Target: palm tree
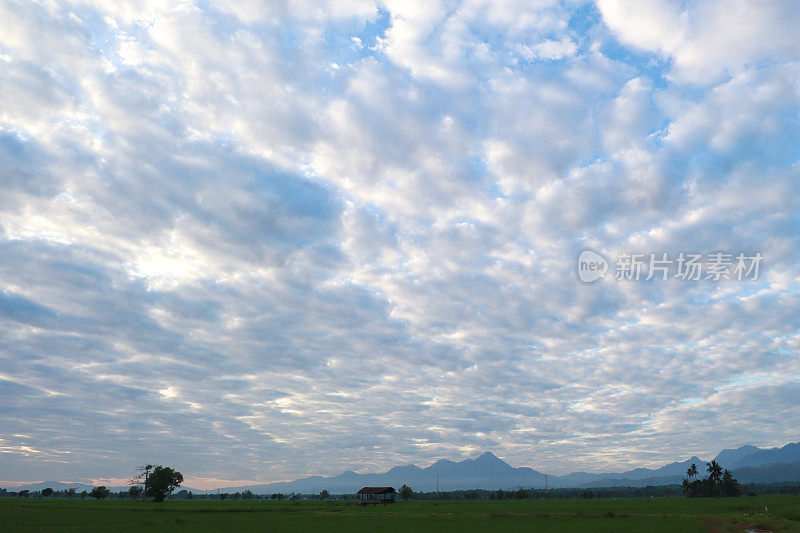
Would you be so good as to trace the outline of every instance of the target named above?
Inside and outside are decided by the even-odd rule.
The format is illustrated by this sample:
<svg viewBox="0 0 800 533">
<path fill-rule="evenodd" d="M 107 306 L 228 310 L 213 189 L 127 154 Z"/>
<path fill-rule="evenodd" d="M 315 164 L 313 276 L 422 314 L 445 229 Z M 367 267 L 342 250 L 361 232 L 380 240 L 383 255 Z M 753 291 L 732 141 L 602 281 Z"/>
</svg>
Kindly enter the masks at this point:
<svg viewBox="0 0 800 533">
<path fill-rule="evenodd" d="M 694 479 L 698 474 L 698 470 L 696 464 L 693 463 L 686 471 L 687 478 L 683 479 L 682 485 L 683 491 L 688 497 L 692 491 L 693 492 Z"/>
<path fill-rule="evenodd" d="M 718 482 L 722 474 L 722 469 L 720 465 L 715 461 L 717 460 L 713 460 L 707 464 L 707 471 L 709 474 L 709 478 L 716 482 Z"/>
<path fill-rule="evenodd" d="M 718 485 L 720 492 L 720 496 L 722 496 L 722 489 L 721 485 L 720 480 L 722 473 L 722 469 L 720 465 L 715 461 L 717 460 L 713 460 L 707 464 L 707 471 L 709 475 L 709 479 Z"/>
</svg>

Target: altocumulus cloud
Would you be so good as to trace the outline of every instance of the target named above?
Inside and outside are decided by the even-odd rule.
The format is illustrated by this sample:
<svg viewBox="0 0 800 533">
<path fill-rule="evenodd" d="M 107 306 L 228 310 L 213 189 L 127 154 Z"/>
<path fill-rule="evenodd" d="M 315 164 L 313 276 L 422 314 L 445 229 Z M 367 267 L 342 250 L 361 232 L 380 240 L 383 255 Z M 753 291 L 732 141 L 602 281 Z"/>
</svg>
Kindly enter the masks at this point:
<svg viewBox="0 0 800 533">
<path fill-rule="evenodd" d="M 0 459 L 3 481 L 122 478 L 143 460 L 178 466 L 196 486 L 226 481 L 265 481 L 466 456 L 490 449 L 509 461 L 556 473 L 662 462 L 744 443 L 767 446 L 797 440 L 800 302 L 798 298 L 800 51 L 796 37 L 800 14 L 797 2 L 698 1 L 378 2 L 75 2 L 2 2 L 0 44 Z M 574 260 L 584 247 L 612 255 L 626 251 L 762 252 L 765 262 L 757 282 L 577 282 Z"/>
</svg>

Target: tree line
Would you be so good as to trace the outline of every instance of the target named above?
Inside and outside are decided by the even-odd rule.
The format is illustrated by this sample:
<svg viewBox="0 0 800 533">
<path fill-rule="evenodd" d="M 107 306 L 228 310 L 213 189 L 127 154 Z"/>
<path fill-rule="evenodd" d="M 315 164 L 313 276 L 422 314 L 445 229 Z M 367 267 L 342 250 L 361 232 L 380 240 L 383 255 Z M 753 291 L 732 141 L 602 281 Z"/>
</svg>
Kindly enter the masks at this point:
<svg viewBox="0 0 800 533">
<path fill-rule="evenodd" d="M 136 476 L 128 482 L 131 486 L 128 490 L 114 493 L 117 498 L 127 497 L 132 499 L 147 498 L 155 502 L 161 502 L 183 482 L 183 475 L 178 471 L 170 467 L 148 464 L 136 468 Z M 41 497 L 63 497 L 69 499 L 75 497 L 101 499 L 109 498 L 113 493 L 105 486 L 101 485 L 93 488 L 89 491 L 85 490 L 79 493 L 75 488 L 69 488 L 58 492 L 49 486 L 32 494 Z M 0 496 L 14 496 L 18 498 L 25 498 L 32 495 L 30 490 L 10 491 L 0 488 Z"/>
<path fill-rule="evenodd" d="M 709 475 L 703 479 L 698 479 L 699 472 L 696 464 L 692 464 L 686 472 L 687 477 L 682 480 L 682 491 L 687 497 L 739 496 L 743 494 L 743 489 L 738 482 L 733 476 L 730 470 L 724 469 L 718 464 L 716 460 L 712 460 L 707 466 L 706 470 Z"/>
<path fill-rule="evenodd" d="M 408 499 L 429 500 L 566 499 L 668 497 L 687 495 L 682 489 L 682 484 L 635 487 L 554 488 L 547 489 L 499 490 L 474 489 L 447 491 L 416 492 L 409 488 Z M 168 499 L 227 500 L 295 501 L 308 500 L 355 500 L 356 496 L 350 493 L 322 495 L 322 493 L 314 494 L 288 493 L 256 494 L 248 490 L 232 493 L 193 493 L 184 489 L 168 495 Z M 61 490 L 45 489 L 38 491 L 21 490 L 17 491 L 0 488 L 0 498 L 92 498 L 91 491 L 78 492 L 74 489 Z M 743 494 L 750 496 L 773 494 L 789 494 L 800 495 L 800 483 L 748 483 L 740 485 Z M 113 499 L 140 499 L 143 495 L 134 489 L 142 487 L 132 487 L 134 491 L 128 490 L 108 493 L 105 497 Z"/>
</svg>

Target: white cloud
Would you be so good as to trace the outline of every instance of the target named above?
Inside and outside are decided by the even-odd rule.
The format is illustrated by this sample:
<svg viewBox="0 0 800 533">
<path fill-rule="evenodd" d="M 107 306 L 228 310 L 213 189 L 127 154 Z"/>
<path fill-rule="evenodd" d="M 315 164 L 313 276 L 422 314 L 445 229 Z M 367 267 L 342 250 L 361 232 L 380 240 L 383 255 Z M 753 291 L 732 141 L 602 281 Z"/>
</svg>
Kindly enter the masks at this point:
<svg viewBox="0 0 800 533">
<path fill-rule="evenodd" d="M 528 60 L 533 60 L 539 58 L 553 60 L 559 60 L 567 57 L 571 57 L 576 54 L 577 48 L 574 42 L 568 38 L 564 38 L 559 41 L 548 39 L 532 46 L 526 45 L 521 45 L 518 49 L 523 57 Z"/>
<path fill-rule="evenodd" d="M 800 21 L 800 7 L 791 0 L 768 2 L 748 0 L 705 0 L 686 4 L 675 0 L 660 0 L 646 3 L 633 0 L 598 0 L 597 4 L 605 21 L 623 43 L 656 53 L 674 61 L 673 73 L 678 79 L 700 83 L 712 82 L 725 75 L 733 75 L 745 68 L 768 62 L 796 61 L 800 56 L 800 47 L 795 36 L 795 29 Z"/>
</svg>

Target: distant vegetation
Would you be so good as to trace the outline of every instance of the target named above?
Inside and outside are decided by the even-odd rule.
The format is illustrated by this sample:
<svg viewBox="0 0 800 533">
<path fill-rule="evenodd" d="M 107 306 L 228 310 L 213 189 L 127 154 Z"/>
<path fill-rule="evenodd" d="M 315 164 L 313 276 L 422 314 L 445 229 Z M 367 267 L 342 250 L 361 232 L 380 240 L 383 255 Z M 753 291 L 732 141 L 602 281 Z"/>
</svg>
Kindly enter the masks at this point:
<svg viewBox="0 0 800 533">
<path fill-rule="evenodd" d="M 450 500 L 454 501 L 483 500 L 501 500 L 532 499 L 539 500 L 568 499 L 633 498 L 672 497 L 686 495 L 681 485 L 666 485 L 635 487 L 565 488 L 545 489 L 490 490 L 478 489 L 451 491 L 416 492 L 409 487 L 410 492 L 405 500 Z M 280 493 L 264 494 L 257 494 L 247 490 L 234 493 L 195 493 L 184 489 L 167 495 L 166 500 L 225 500 L 300 501 L 317 500 L 321 499 L 321 494 Z M 29 498 L 70 499 L 76 496 L 83 498 L 90 496 L 90 492 L 76 493 L 76 489 L 56 490 L 46 488 L 40 491 L 0 489 L 0 498 Z M 739 485 L 743 493 L 749 496 L 787 494 L 800 495 L 800 483 L 751 483 Z M 141 499 L 142 487 L 134 486 L 127 490 L 108 493 L 107 499 Z M 348 494 L 329 494 L 327 499 L 337 501 L 355 500 L 355 495 Z"/>
<path fill-rule="evenodd" d="M 122 498 L 129 499 L 150 498 L 155 502 L 163 502 L 183 481 L 183 475 L 172 468 L 159 465 L 145 465 L 137 469 L 137 475 L 128 482 L 133 486 L 124 491 L 114 492 L 102 485 L 94 487 L 91 491 L 82 491 L 79 495 L 81 500 L 87 497 L 99 500 L 110 498 Z M 77 493 L 76 488 L 68 488 L 64 490 L 55 490 L 51 487 L 46 487 L 41 490 L 32 493 L 27 489 L 12 491 L 0 488 L 0 498 L 7 497 L 26 498 L 30 497 L 45 498 L 59 498 L 72 499 Z M 250 497 L 254 496 L 251 491 Z"/>
</svg>

